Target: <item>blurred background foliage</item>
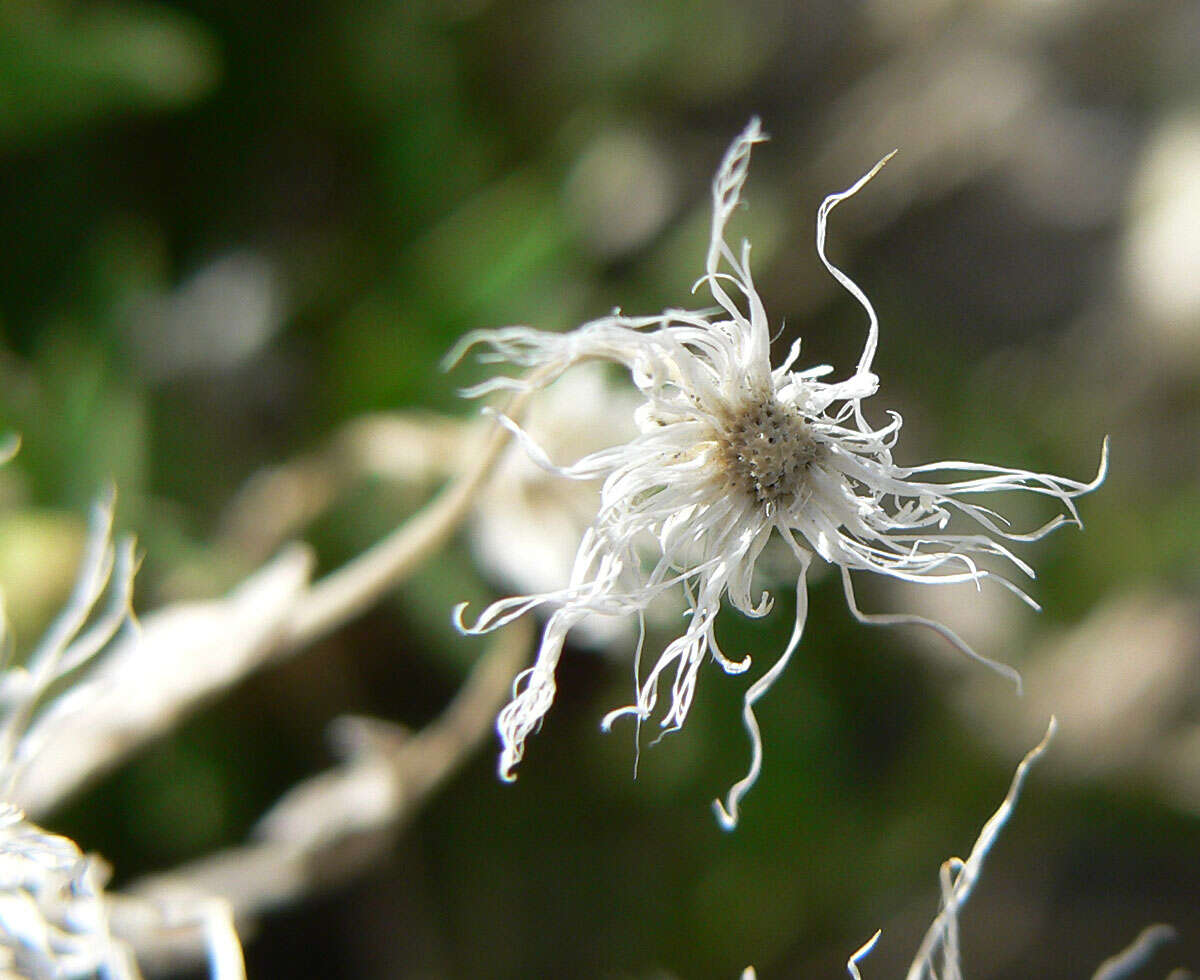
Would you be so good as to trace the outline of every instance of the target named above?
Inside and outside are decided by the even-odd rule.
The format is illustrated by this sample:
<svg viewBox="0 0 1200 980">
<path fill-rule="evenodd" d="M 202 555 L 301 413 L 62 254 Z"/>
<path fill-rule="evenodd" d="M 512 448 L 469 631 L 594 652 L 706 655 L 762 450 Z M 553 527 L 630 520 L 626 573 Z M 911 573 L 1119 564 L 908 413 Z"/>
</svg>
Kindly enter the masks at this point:
<svg viewBox="0 0 1200 980">
<path fill-rule="evenodd" d="M 265 921 L 248 947 L 252 977 L 732 977 L 752 961 L 763 977 L 840 977 L 846 955 L 882 925 L 869 976 L 898 976 L 935 909 L 938 862 L 966 849 L 1053 709 L 1064 731 L 1031 782 L 965 919 L 964 964 L 975 978 L 1083 977 L 1152 921 L 1173 922 L 1181 936 L 1143 975 L 1200 964 L 1200 619 L 1196 591 L 1200 568 L 1200 4 L 1186 0 L 692 0 L 364 0 L 276 4 L 239 0 L 107 4 L 2 0 L 0 13 L 0 430 L 22 435 L 21 454 L 0 472 L 0 580 L 18 637 L 32 638 L 68 589 L 88 502 L 110 482 L 144 550 L 138 608 L 224 592 L 264 559 L 230 531 L 240 491 L 254 475 L 316 449 L 365 412 L 475 413 L 455 395 L 479 370 L 440 371 L 439 360 L 465 329 L 514 323 L 566 329 L 618 306 L 631 314 L 688 304 L 708 233 L 708 181 L 727 143 L 757 113 L 774 139 L 757 151 L 735 235 L 752 239 L 756 276 L 784 348 L 801 334 L 807 362 L 851 366 L 863 342 L 862 314 L 821 274 L 812 245 L 815 206 L 895 146 L 901 154 L 831 225 L 831 249 L 881 310 L 880 405 L 906 415 L 898 461 L 972 458 L 1087 477 L 1109 432 L 1114 462 L 1106 487 L 1082 503 L 1087 533 L 1064 532 L 1030 549 L 1046 611 L 1035 619 L 1003 595 L 915 594 L 864 582 L 866 604 L 931 610 L 1026 673 L 1026 698 L 909 631 L 870 631 L 851 622 L 836 581 L 818 581 L 802 651 L 761 708 L 767 766 L 735 835 L 720 833 L 707 804 L 743 772 L 749 750 L 738 720 L 742 684 L 708 669 L 686 730 L 643 754 L 635 782 L 631 733 L 598 734 L 599 717 L 630 699 L 628 641 L 566 657 L 559 700 L 512 787 L 496 781 L 491 754 L 477 760 L 440 795 L 366 880 Z M 55 826 L 114 862 L 120 881 L 238 840 L 280 791 L 328 761 L 322 731 L 337 714 L 366 711 L 416 727 L 437 713 L 482 645 L 449 629 L 451 606 L 519 589 L 464 537 L 380 608 L 288 663 L 252 679 L 61 814 Z M 331 568 L 417 508 L 436 483 L 371 473 L 343 488 L 301 531 Z M 726 646 L 768 663 L 790 630 L 786 579 L 776 614 L 761 624 L 725 619 Z"/>
</svg>

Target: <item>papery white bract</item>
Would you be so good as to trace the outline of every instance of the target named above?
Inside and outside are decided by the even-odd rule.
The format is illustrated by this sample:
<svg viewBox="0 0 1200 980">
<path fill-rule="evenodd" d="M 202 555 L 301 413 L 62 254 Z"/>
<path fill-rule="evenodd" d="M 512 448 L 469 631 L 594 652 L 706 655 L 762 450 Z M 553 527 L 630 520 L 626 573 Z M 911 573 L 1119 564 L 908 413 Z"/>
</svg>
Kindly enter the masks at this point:
<svg viewBox="0 0 1200 980">
<path fill-rule="evenodd" d="M 1073 498 L 1096 488 L 1105 476 L 1107 446 L 1095 479 L 1084 482 L 1028 471 L 954 460 L 901 468 L 891 456 L 902 422 L 896 413 L 879 429 L 867 422 L 861 405 L 879 386 L 871 367 L 878 340 L 878 318 L 864 292 L 825 256 L 828 213 L 880 171 L 887 157 L 845 191 L 826 197 L 817 214 L 817 252 L 828 271 L 861 304 L 869 319 L 866 343 L 855 371 L 843 381 L 826 382 L 828 365 L 794 372 L 798 340 L 778 368 L 771 365 L 769 320 L 751 278 L 748 242 L 736 254 L 725 241 L 725 227 L 740 198 L 753 145 L 766 139 L 756 118 L 729 148 L 714 179 L 711 238 L 701 285 L 713 296 L 715 308 L 636 318 L 614 313 L 563 335 L 516 327 L 470 333 L 450 356 L 454 361 L 475 344 L 488 348 L 483 358 L 533 369 L 524 378 L 494 377 L 466 393 L 542 388 L 572 366 L 590 360 L 609 360 L 626 368 L 644 400 L 634 415 L 640 433 L 628 443 L 591 453 L 571 465 L 557 466 L 510 418 L 496 417 L 515 433 L 532 459 L 563 478 L 604 480 L 600 510 L 580 542 L 570 582 L 560 590 L 505 599 L 490 605 L 469 628 L 455 612 L 460 628 L 471 634 L 493 630 L 539 606 L 551 609 L 535 664 L 516 678 L 513 701 L 499 715 L 500 773 L 507 780 L 555 697 L 555 669 L 569 631 L 588 616 L 638 616 L 665 590 L 682 589 L 690 611 L 684 633 L 666 646 L 647 675 L 638 677 L 636 703 L 608 714 L 603 726 L 628 713 L 640 723 L 653 717 L 663 677 L 670 678 L 671 701 L 660 723 L 669 732 L 683 725 L 694 697 L 699 667 L 710 654 L 728 674 L 747 670 L 751 659 L 732 660 L 719 649 L 713 627 L 723 601 L 753 618 L 768 614 L 770 594 L 751 595 L 754 567 L 769 539 L 778 533 L 798 564 L 795 626 L 782 656 L 745 692 L 743 718 L 753 744 L 750 771 L 715 808 L 724 827 L 736 825 L 739 801 L 760 773 L 763 749 L 753 707 L 781 673 L 800 640 L 807 614 L 806 574 L 815 555 L 840 569 L 849 608 L 865 624 L 921 624 L 939 632 L 960 650 L 1020 682 L 1013 669 L 986 660 L 944 625 L 917 615 L 870 615 L 859 610 L 850 573 L 864 570 L 923 585 L 995 580 L 1035 607 L 1022 588 L 976 564 L 979 556 L 1000 559 L 1031 578 L 1034 571 L 1003 542 L 1036 540 L 1066 523 L 1080 524 Z M 971 501 L 979 494 L 1019 490 L 1051 497 L 1063 511 L 1032 532 L 1014 533 L 999 514 Z M 957 514 L 974 526 L 965 533 L 947 530 Z M 965 477 L 938 483 L 929 477 L 945 471 Z"/>
<path fill-rule="evenodd" d="M 0 803 L 0 975 L 7 977 L 39 977 L 88 978 L 102 975 L 117 980 L 136 980 L 141 977 L 130 948 L 112 934 L 104 885 L 109 871 L 96 857 L 84 855 L 71 840 L 48 832 L 27 820 L 21 811 L 6 803 Z"/>
<path fill-rule="evenodd" d="M 21 810 L 7 801 L 17 776 L 38 740 L 30 730 L 49 691 L 85 666 L 130 618 L 129 601 L 135 560 L 132 540 L 114 546 L 111 537 L 112 501 L 95 506 L 85 552 L 70 602 L 22 664 L 9 663 L 10 643 L 0 614 L 0 645 L 6 654 L 0 665 L 0 976 L 84 978 L 101 975 L 119 980 L 132 980 L 141 976 L 129 946 L 114 936 L 109 924 L 109 904 L 104 888 L 109 872 L 101 860 L 83 853 L 71 840 L 49 832 L 27 819 Z M 107 609 L 96 611 L 107 589 L 110 593 Z"/>
<path fill-rule="evenodd" d="M 214 980 L 245 980 L 244 964 L 229 902 L 208 896 L 184 895 L 145 906 L 127 897 L 119 906 L 105 888 L 110 872 L 104 861 L 33 822 L 10 800 L 20 774 L 31 766 L 55 764 L 39 752 L 78 707 L 81 677 L 112 649 L 112 642 L 123 630 L 134 628 L 131 598 L 136 556 L 132 538 L 113 541 L 114 501 L 111 495 L 93 507 L 84 552 L 70 599 L 31 652 L 16 663 L 0 602 L 0 977 L 137 980 L 142 976 L 129 938 L 115 922 L 122 908 L 134 918 L 143 927 L 148 920 L 175 930 L 200 930 Z M 0 447 L 0 464 L 15 450 L 16 443 Z"/>
</svg>

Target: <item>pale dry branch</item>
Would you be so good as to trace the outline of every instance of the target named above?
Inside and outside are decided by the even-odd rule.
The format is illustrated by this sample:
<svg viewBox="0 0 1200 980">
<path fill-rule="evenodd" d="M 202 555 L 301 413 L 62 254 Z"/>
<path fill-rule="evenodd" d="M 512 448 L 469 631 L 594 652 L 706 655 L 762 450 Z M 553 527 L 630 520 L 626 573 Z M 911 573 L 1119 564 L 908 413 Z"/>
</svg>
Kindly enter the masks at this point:
<svg viewBox="0 0 1200 980">
<path fill-rule="evenodd" d="M 346 880 L 388 850 L 397 832 L 435 790 L 466 761 L 492 729 L 496 712 L 508 695 L 511 676 L 528 655 L 533 628 L 517 623 L 498 635 L 446 709 L 421 731 L 411 734 L 392 724 L 365 718 L 342 718 L 333 733 L 347 759 L 335 768 L 307 779 L 285 794 L 257 825 L 250 842 L 134 884 L 120 899 L 133 911 L 168 905 L 182 895 L 218 895 L 230 905 L 239 923 L 252 922 L 255 916 Z M 140 958 L 163 965 L 194 961 L 203 949 L 197 928 L 189 937 L 165 936 L 153 921 L 145 921 L 133 940 Z M 128 934 L 131 917 L 121 920 Z"/>
<path fill-rule="evenodd" d="M 489 427 L 482 447 L 464 446 L 463 456 L 475 461 L 429 504 L 392 534 L 314 585 L 294 610 L 288 640 L 289 644 L 300 645 L 309 642 L 362 612 L 443 545 L 469 513 L 474 497 L 486 482 L 508 443 L 511 434 L 502 426 Z M 506 410 L 509 416 L 524 411 L 530 392 L 521 392 L 514 396 Z"/>
<path fill-rule="evenodd" d="M 151 975 L 166 972 L 172 963 L 184 962 L 195 965 L 207 960 L 209 976 L 217 980 L 244 980 L 246 974 L 241 942 L 236 930 L 231 907 L 226 900 L 184 888 L 147 899 L 110 892 L 105 898 L 113 932 L 136 953 L 139 967 Z"/>
<path fill-rule="evenodd" d="M 426 486 L 455 475 L 463 469 L 463 441 L 475 436 L 476 421 L 441 418 L 425 413 L 376 413 L 352 420 L 335 433 L 323 447 L 255 475 L 237 494 L 222 521 L 212 548 L 215 552 L 230 555 L 240 563 L 260 563 L 286 541 L 295 536 L 330 507 L 342 493 L 366 477 L 378 476 L 409 485 Z"/>
<path fill-rule="evenodd" d="M 421 510 L 380 542 L 317 582 L 310 582 L 314 560 L 306 546 L 292 545 L 221 600 L 178 604 L 145 616 L 141 630 L 122 637 L 92 671 L 38 719 L 35 752 L 27 759 L 10 799 L 31 814 L 43 814 L 110 769 L 143 744 L 164 733 L 199 704 L 220 694 L 265 664 L 296 651 L 359 615 L 405 578 L 447 541 L 470 511 L 473 498 L 488 479 L 510 436 L 502 426 L 487 431 L 482 447 L 465 446 L 462 453 L 472 463 Z M 524 393 L 516 395 L 506 410 L 509 415 L 520 414 L 528 397 Z"/>
<path fill-rule="evenodd" d="M 1135 971 L 1140 970 L 1163 945 L 1176 939 L 1177 933 L 1173 927 L 1161 923 L 1146 927 L 1126 948 L 1104 961 L 1093 975 L 1092 980 L 1123 980 L 1134 975 Z"/>
<path fill-rule="evenodd" d="M 42 815 L 150 739 L 167 732 L 193 705 L 226 689 L 265 661 L 279 647 L 296 603 L 305 593 L 313 562 L 306 548 L 289 549 L 221 601 L 177 604 L 143 618 L 141 630 L 125 633 L 92 671 L 40 716 L 31 734 L 36 746 L 14 783 L 11 799 L 32 815 Z"/>
</svg>

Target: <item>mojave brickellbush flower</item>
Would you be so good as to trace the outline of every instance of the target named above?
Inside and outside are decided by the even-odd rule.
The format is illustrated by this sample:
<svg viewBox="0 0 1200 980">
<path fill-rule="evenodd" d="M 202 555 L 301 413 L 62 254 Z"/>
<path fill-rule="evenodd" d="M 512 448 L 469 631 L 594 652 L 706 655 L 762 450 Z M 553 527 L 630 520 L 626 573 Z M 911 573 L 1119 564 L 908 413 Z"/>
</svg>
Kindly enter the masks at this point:
<svg viewBox="0 0 1200 980">
<path fill-rule="evenodd" d="M 456 619 L 467 633 L 487 633 L 542 605 L 550 610 L 535 663 L 515 681 L 513 699 L 498 717 L 501 775 L 507 780 L 555 698 L 555 669 L 570 630 L 590 616 L 639 616 L 663 591 L 681 590 L 689 610 L 683 634 L 668 644 L 638 683 L 634 703 L 605 717 L 604 728 L 626 713 L 641 723 L 653 718 L 662 682 L 670 683 L 671 701 L 660 722 L 668 732 L 682 727 L 694 698 L 700 665 L 710 656 L 729 674 L 747 670 L 751 658 L 731 659 L 719 648 L 713 627 L 724 601 L 748 616 L 765 616 L 773 605 L 770 594 L 751 590 L 756 563 L 769 539 L 778 535 L 795 557 L 797 572 L 795 626 L 783 653 L 745 692 L 743 718 L 753 746 L 749 771 L 715 807 L 724 827 L 736 825 L 739 801 L 760 773 L 763 747 L 753 707 L 780 674 L 799 643 L 807 617 L 806 575 L 815 556 L 840 570 L 849 609 L 863 623 L 924 625 L 937 631 L 964 653 L 1020 681 L 1014 670 L 986 659 L 944 625 L 920 616 L 864 614 L 854 596 L 853 573 L 869 572 L 924 585 L 996 581 L 1036 608 L 1022 587 L 978 564 L 978 557 L 998 560 L 1030 578 L 1034 572 L 1007 544 L 1036 540 L 1065 524 L 1081 524 L 1073 499 L 1096 488 L 1105 477 L 1107 444 L 1096 477 L 1089 482 L 979 463 L 949 461 L 906 467 L 892 461 L 902 419 L 893 411 L 881 427 L 866 420 L 863 404 L 879 387 L 871 366 L 878 342 L 878 317 L 863 291 L 825 256 L 828 214 L 879 172 L 887 157 L 847 190 L 827 197 L 817 213 L 817 252 L 826 269 L 862 306 L 869 320 L 865 345 L 854 372 L 844 380 L 827 381 L 828 365 L 796 371 L 798 340 L 779 366 L 771 366 L 769 319 L 751 276 L 748 242 L 736 253 L 725 241 L 725 227 L 739 201 L 753 147 L 766 138 L 755 118 L 727 151 L 713 183 L 713 217 L 704 273 L 696 284 L 710 292 L 716 307 L 698 311 L 670 310 L 648 317 L 606 316 L 562 335 L 519 326 L 471 333 L 450 356 L 452 361 L 477 344 L 487 348 L 484 358 L 530 369 L 523 377 L 494 377 L 466 393 L 542 388 L 574 365 L 600 359 L 626 368 L 642 400 L 635 414 L 637 437 L 559 466 L 513 421 L 498 414 L 535 461 L 563 478 L 604 480 L 599 513 L 582 536 L 569 582 L 559 590 L 504 599 L 489 606 L 471 627 Z M 980 495 L 1020 490 L 1055 500 L 1060 513 L 1036 529 L 1015 532 L 998 512 L 974 502 Z"/>
</svg>

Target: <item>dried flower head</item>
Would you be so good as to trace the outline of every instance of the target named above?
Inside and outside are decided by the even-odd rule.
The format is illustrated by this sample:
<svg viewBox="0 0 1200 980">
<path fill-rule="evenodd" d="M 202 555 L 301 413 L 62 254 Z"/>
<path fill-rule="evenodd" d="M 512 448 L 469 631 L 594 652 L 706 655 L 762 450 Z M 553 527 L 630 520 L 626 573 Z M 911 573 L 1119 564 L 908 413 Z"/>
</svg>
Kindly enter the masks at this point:
<svg viewBox="0 0 1200 980">
<path fill-rule="evenodd" d="M 104 888 L 109 869 L 96 857 L 83 854 L 71 840 L 48 832 L 26 819 L 21 811 L 6 803 L 0 803 L 0 975 L 7 977 L 48 977 L 83 978 L 101 975 L 119 980 L 133 980 L 141 976 L 131 951 L 110 929 L 108 903 Z"/>
<path fill-rule="evenodd" d="M 207 896 L 183 895 L 150 903 L 128 898 L 121 902 L 105 889 L 110 874 L 107 864 L 95 855 L 83 853 L 73 841 L 34 824 L 11 799 L 22 772 L 57 762 L 41 752 L 79 707 L 81 688 L 90 667 L 112 650 L 112 640 L 134 624 L 131 597 L 136 558 L 132 537 L 113 541 L 114 502 L 111 494 L 93 507 L 84 552 L 69 601 L 31 652 L 17 662 L 0 601 L 0 977 L 133 980 L 141 978 L 132 936 L 117 921 L 122 915 L 137 922 L 143 936 L 156 930 L 176 936 L 200 930 L 214 980 L 245 980 L 242 953 L 228 902 Z M 6 461 L 17 448 L 15 441 L 0 445 L 0 464 Z"/>
<path fill-rule="evenodd" d="M 542 388 L 573 365 L 592 360 L 609 360 L 626 368 L 644 400 L 634 415 L 639 432 L 630 442 L 588 454 L 571 465 L 557 466 L 512 420 L 497 416 L 520 440 L 532 459 L 563 478 L 604 480 L 600 510 L 580 542 L 569 584 L 556 591 L 504 599 L 489 606 L 469 628 L 456 616 L 465 633 L 487 633 L 542 605 L 551 609 L 535 664 L 516 679 L 513 701 L 499 715 L 501 777 L 511 780 L 528 736 L 537 729 L 555 697 L 555 671 L 568 631 L 589 616 L 638 616 L 662 592 L 681 588 L 691 611 L 683 634 L 668 644 L 638 686 L 635 703 L 607 715 L 602 726 L 627 713 L 640 723 L 653 717 L 663 677 L 670 678 L 671 702 L 660 722 L 668 732 L 683 726 L 694 696 L 699 668 L 710 654 L 728 674 L 746 671 L 751 659 L 732 660 L 719 649 L 713 629 L 723 600 L 750 617 L 765 616 L 773 605 L 769 593 L 751 594 L 756 562 L 772 535 L 782 538 L 798 562 L 795 626 L 783 654 L 745 693 L 743 719 L 753 744 L 750 770 L 715 807 L 724 827 L 736 825 L 739 801 L 760 773 L 763 748 L 753 707 L 781 673 L 800 640 L 807 614 L 806 574 L 815 555 L 840 570 L 850 611 L 864 624 L 920 624 L 937 631 L 964 653 L 1020 681 L 1014 670 L 985 659 L 944 625 L 920 616 L 864 614 L 855 599 L 852 573 L 865 571 L 923 585 L 996 581 L 1036 608 L 1022 588 L 976 563 L 978 557 L 999 558 L 1030 578 L 1034 571 L 1005 542 L 1037 540 L 1066 523 L 1080 524 L 1073 498 L 1096 488 L 1105 476 L 1107 446 L 1096 479 L 1084 482 L 1028 471 L 954 460 L 901 468 L 891 456 L 902 423 L 898 413 L 877 429 L 864 416 L 863 404 L 879 387 L 871 366 L 878 340 L 878 317 L 863 291 L 825 256 L 828 213 L 878 173 L 887 157 L 846 190 L 824 199 L 817 216 L 817 252 L 826 269 L 861 304 L 869 319 L 866 342 L 855 371 L 843 381 L 825 382 L 829 365 L 795 371 L 799 341 L 778 367 L 771 367 L 768 317 L 751 278 L 748 242 L 736 254 L 725 241 L 725 227 L 740 198 L 753 145 L 766 139 L 755 119 L 728 149 L 714 180 L 711 238 L 701 284 L 714 297 L 715 308 L 634 318 L 614 313 L 563 335 L 516 327 L 471 333 L 450 356 L 455 360 L 477 343 L 490 348 L 484 357 L 533 370 L 523 378 L 495 377 L 466 392 L 474 397 L 496 390 Z M 1032 532 L 1013 532 L 1001 515 L 972 501 L 980 494 L 1019 490 L 1051 497 L 1063 511 Z M 962 532 L 948 530 L 957 515 L 973 526 Z M 956 473 L 963 477 L 939 483 L 931 476 Z"/>
<path fill-rule="evenodd" d="M 23 663 L 12 663 L 6 624 L 0 614 L 0 734 L 0 975 L 19 977 L 92 977 L 135 978 L 140 976 L 131 949 L 110 930 L 108 899 L 104 889 L 109 870 L 99 858 L 85 854 L 69 839 L 49 832 L 27 819 L 22 811 L 7 801 L 17 777 L 39 739 L 37 722 L 48 694 L 92 659 L 127 621 L 134 562 L 133 541 L 112 544 L 112 507 L 109 501 L 95 507 L 84 557 L 70 602 Z M 107 608 L 97 613 L 97 606 L 112 583 Z M 70 689 L 59 698 L 70 698 Z"/>
</svg>

